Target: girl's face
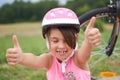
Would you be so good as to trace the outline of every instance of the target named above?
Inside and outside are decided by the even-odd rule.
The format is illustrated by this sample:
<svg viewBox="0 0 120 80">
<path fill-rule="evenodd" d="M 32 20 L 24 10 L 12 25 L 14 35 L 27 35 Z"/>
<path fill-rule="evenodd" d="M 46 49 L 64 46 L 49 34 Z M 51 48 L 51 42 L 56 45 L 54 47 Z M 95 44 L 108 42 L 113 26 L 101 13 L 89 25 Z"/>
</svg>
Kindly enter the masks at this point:
<svg viewBox="0 0 120 80">
<path fill-rule="evenodd" d="M 69 55 L 70 57 L 70 53 L 71 54 L 73 49 L 70 47 L 69 47 L 64 38 L 62 34 L 59 30 L 60 29 L 54 28 L 53 27 L 50 31 L 49 41 L 50 45 L 50 50 L 52 54 L 52 55 L 56 56 L 58 60 L 62 61 L 65 60 Z"/>
</svg>

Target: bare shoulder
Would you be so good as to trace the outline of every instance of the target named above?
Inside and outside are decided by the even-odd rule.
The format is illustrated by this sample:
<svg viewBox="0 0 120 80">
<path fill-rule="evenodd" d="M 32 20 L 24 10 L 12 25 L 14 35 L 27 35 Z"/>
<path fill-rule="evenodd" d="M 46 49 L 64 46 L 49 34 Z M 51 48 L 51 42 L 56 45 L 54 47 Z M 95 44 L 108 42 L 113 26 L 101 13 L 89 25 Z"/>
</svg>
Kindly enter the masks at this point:
<svg viewBox="0 0 120 80">
<path fill-rule="evenodd" d="M 73 60 L 76 66 L 84 70 L 89 70 L 89 67 L 87 61 L 86 63 L 82 63 L 82 60 L 81 62 L 78 56 L 79 52 L 78 54 L 78 51 L 75 51 L 75 54 Z"/>
</svg>

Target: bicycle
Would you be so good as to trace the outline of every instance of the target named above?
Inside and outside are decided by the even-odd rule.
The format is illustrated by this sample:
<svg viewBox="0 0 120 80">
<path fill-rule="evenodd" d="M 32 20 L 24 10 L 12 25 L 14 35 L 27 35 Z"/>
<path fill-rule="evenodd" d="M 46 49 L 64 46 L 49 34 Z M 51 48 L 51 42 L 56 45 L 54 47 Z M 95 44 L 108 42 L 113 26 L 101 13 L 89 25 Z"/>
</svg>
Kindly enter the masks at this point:
<svg viewBox="0 0 120 80">
<path fill-rule="evenodd" d="M 89 21 L 92 16 L 95 16 L 97 19 L 100 18 L 110 17 L 113 22 L 114 26 L 113 24 L 113 28 L 110 36 L 109 37 L 107 45 L 105 48 L 105 52 L 108 57 L 109 57 L 113 54 L 114 48 L 116 44 L 118 37 L 120 29 L 120 0 L 115 0 L 114 2 L 111 0 L 110 0 L 110 4 L 108 6 L 104 7 L 91 10 L 87 12 L 80 16 L 79 17 L 79 21 L 81 25 L 80 26 L 81 28 Z M 92 66 L 96 64 L 100 61 L 101 61 L 107 57 L 103 57 L 105 58 L 102 58 L 92 64 Z M 92 79 L 90 80 L 96 80 L 94 79 L 90 78 Z"/>
<path fill-rule="evenodd" d="M 120 0 L 116 0 L 114 4 L 111 0 L 110 0 L 110 4 L 106 7 L 105 7 L 94 9 L 88 12 L 83 14 L 84 15 L 79 16 L 79 21 L 81 24 L 80 28 L 81 27 L 84 26 L 91 17 L 94 16 L 97 18 L 107 17 L 111 17 L 112 20 L 113 18 L 114 24 L 113 29 L 111 35 L 109 39 L 108 44 L 106 47 L 106 54 L 109 56 L 111 56 L 113 52 L 119 33 L 120 27 Z"/>
</svg>

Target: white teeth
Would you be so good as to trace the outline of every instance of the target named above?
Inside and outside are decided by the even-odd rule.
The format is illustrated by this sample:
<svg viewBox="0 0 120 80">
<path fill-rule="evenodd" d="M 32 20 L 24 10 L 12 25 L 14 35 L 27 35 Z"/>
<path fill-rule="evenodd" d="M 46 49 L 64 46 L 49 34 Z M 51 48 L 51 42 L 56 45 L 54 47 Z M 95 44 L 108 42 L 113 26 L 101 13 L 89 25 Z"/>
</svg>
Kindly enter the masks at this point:
<svg viewBox="0 0 120 80">
<path fill-rule="evenodd" d="M 58 54 L 62 55 L 66 53 L 65 51 L 58 51 L 57 50 Z"/>
</svg>

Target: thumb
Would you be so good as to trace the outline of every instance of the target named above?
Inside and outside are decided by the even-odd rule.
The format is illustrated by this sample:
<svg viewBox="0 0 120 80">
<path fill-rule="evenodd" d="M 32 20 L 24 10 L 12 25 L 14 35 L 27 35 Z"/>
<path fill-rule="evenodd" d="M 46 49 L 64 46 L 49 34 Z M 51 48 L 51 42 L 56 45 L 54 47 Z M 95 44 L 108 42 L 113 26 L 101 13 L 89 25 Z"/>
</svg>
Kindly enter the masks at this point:
<svg viewBox="0 0 120 80">
<path fill-rule="evenodd" d="M 90 20 L 90 21 L 86 29 L 87 30 L 88 30 L 94 27 L 94 24 L 96 20 L 96 17 L 92 17 Z"/>
<path fill-rule="evenodd" d="M 15 35 L 13 35 L 13 40 L 14 48 L 19 48 L 19 46 L 20 48 L 19 43 L 17 39 L 17 36 Z"/>
</svg>

